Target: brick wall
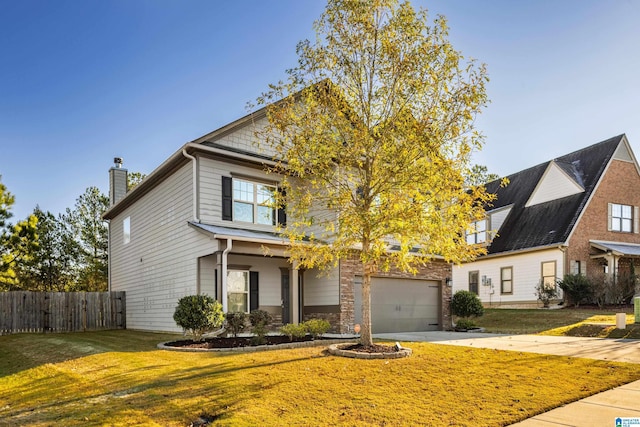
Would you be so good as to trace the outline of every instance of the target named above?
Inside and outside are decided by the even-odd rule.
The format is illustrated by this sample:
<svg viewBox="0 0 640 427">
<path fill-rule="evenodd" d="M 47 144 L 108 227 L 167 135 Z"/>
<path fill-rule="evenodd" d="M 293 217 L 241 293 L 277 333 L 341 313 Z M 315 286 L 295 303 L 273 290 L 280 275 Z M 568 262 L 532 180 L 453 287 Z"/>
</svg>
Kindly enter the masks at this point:
<svg viewBox="0 0 640 427">
<path fill-rule="evenodd" d="M 566 265 L 568 270 L 571 261 L 579 260 L 587 265 L 587 276 L 601 273 L 603 269 L 599 259 L 592 260 L 589 256 L 590 252 L 589 240 L 613 241 L 640 244 L 640 233 L 625 233 L 608 231 L 608 203 L 615 203 L 636 206 L 640 206 L 640 178 L 634 164 L 613 159 L 601 182 L 585 210 L 570 239 L 567 251 L 567 261 Z"/>
<path fill-rule="evenodd" d="M 405 278 L 438 281 L 441 283 L 440 289 L 441 309 L 441 320 L 440 324 L 443 325 L 443 329 L 449 329 L 451 324 L 450 308 L 451 294 L 451 287 L 445 285 L 445 279 L 451 277 L 451 265 L 442 261 L 434 261 L 424 266 L 418 267 L 418 271 L 415 275 L 408 272 L 404 272 L 394 268 L 387 272 L 379 272 L 374 275 L 378 277 Z M 362 276 L 363 270 L 360 260 L 355 256 L 340 262 L 340 307 L 341 311 L 339 317 L 339 332 L 344 333 L 349 332 L 354 323 L 354 280 L 356 276 Z"/>
</svg>

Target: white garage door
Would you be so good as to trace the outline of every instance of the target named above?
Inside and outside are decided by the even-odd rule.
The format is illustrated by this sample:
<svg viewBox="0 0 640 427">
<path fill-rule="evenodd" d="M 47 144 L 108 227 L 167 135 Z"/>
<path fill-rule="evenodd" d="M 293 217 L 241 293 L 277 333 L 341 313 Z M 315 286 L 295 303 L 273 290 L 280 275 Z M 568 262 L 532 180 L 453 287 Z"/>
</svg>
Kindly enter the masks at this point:
<svg viewBox="0 0 640 427">
<path fill-rule="evenodd" d="M 371 301 L 372 333 L 399 332 L 412 332 L 434 330 L 439 330 L 440 314 L 439 282 L 434 281 L 385 278 L 372 278 Z M 354 286 L 354 297 L 355 323 L 361 323 L 362 315 L 362 298 L 361 281 L 357 280 Z"/>
</svg>

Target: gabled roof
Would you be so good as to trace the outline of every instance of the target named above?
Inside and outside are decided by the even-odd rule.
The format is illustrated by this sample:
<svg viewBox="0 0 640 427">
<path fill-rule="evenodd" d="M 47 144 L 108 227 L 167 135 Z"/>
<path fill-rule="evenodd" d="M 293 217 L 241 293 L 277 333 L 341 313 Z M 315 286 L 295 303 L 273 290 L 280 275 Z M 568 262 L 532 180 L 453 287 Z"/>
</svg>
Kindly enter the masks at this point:
<svg viewBox="0 0 640 427">
<path fill-rule="evenodd" d="M 497 198 L 486 210 L 492 210 L 511 205 L 511 210 L 488 248 L 487 255 L 565 244 L 582 211 L 593 193 L 620 144 L 627 140 L 623 134 L 508 176 L 510 183 L 505 188 L 500 187 L 500 179 L 486 184 L 487 191 L 496 194 Z M 585 190 L 562 197 L 526 206 L 533 193 L 539 186 L 547 170 L 554 165 L 561 169 L 575 184 Z"/>
</svg>

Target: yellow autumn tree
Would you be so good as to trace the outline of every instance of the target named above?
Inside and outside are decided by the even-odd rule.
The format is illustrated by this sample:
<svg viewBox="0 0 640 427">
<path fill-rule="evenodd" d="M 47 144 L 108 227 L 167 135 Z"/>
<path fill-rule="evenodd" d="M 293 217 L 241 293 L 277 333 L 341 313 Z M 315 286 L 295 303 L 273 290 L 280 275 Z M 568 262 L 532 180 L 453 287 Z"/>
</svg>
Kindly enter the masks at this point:
<svg viewBox="0 0 640 427">
<path fill-rule="evenodd" d="M 484 217 L 483 205 L 491 199 L 482 186 L 468 188 L 465 184 L 472 173 L 471 154 L 482 147 L 483 138 L 474 128 L 474 118 L 487 103 L 485 66 L 466 60 L 449 42 L 446 18 L 439 16 L 429 25 L 426 9 L 417 11 L 407 2 L 399 3 L 394 0 L 329 0 L 327 7 L 315 25 L 317 40 L 300 42 L 297 48 L 299 59 L 297 67 L 288 70 L 289 80 L 274 85 L 258 99 L 258 104 L 267 107 L 268 126 L 259 134 L 260 140 L 275 150 L 278 164 L 274 171 L 283 174 L 288 216 L 287 228 L 282 231 L 290 241 L 290 258 L 301 268 L 323 268 L 335 266 L 341 259 L 358 255 L 363 265 L 361 343 L 366 346 L 371 345 L 370 285 L 372 276 L 393 266 L 411 272 L 438 256 L 455 263 L 472 259 L 483 251 L 482 247 L 466 245 L 465 233 L 471 222 Z"/>
</svg>

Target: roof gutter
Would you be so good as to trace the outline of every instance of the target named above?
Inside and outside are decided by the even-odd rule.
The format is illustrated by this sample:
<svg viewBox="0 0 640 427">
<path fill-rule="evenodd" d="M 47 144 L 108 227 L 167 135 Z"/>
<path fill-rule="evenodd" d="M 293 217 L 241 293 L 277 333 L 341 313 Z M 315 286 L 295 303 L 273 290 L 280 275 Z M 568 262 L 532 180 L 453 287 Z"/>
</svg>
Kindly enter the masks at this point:
<svg viewBox="0 0 640 427">
<path fill-rule="evenodd" d="M 534 252 L 552 249 L 558 249 L 564 251 L 567 245 L 561 244 L 556 243 L 552 244 L 533 248 L 526 248 L 522 249 L 503 252 L 481 256 L 476 258 L 476 261 L 487 259 L 496 258 L 518 254 L 525 253 Z"/>
</svg>

